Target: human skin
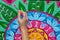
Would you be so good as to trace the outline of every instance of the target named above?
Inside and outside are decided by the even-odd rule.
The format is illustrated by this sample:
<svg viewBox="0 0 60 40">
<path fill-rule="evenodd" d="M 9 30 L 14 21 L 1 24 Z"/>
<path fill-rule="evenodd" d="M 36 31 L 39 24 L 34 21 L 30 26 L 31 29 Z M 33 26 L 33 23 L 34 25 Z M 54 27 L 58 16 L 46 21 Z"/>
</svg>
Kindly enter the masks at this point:
<svg viewBox="0 0 60 40">
<path fill-rule="evenodd" d="M 18 12 L 18 22 L 20 25 L 20 27 L 22 35 L 22 40 L 28 40 L 28 35 L 27 29 L 26 25 L 27 27 L 27 22 L 28 20 L 27 15 L 24 11 L 20 10 Z M 21 14 L 23 17 L 24 18 L 20 18 Z"/>
</svg>

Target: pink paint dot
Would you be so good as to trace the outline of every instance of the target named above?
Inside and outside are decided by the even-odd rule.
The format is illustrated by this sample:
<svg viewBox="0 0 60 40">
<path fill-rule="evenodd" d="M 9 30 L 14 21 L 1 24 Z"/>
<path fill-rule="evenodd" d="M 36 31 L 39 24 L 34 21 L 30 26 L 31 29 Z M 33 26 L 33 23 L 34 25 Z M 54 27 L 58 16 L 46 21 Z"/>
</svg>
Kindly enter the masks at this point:
<svg viewBox="0 0 60 40">
<path fill-rule="evenodd" d="M 27 0 L 23 0 L 24 4 Z"/>
<path fill-rule="evenodd" d="M 16 0 L 3 0 L 4 2 L 10 5 L 11 4 Z"/>
<path fill-rule="evenodd" d="M 48 5 L 51 1 L 52 0 L 46 0 L 46 2 Z"/>
<path fill-rule="evenodd" d="M 22 1 L 26 4 L 28 4 L 27 0 L 24 0 Z"/>
<path fill-rule="evenodd" d="M 57 1 L 57 6 L 60 7 L 60 1 Z"/>
</svg>

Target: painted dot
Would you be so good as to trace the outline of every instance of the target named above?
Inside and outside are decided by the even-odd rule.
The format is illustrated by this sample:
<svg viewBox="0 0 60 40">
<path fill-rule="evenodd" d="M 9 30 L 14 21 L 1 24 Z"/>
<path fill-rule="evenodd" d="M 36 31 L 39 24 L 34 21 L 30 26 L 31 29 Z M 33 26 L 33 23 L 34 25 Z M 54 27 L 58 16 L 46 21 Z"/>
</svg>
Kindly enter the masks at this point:
<svg viewBox="0 0 60 40">
<path fill-rule="evenodd" d="M 35 5 L 35 3 L 31 3 L 34 5 Z"/>
<path fill-rule="evenodd" d="M 39 7 L 41 6 L 36 6 Z"/>
<path fill-rule="evenodd" d="M 40 2 L 41 1 L 37 0 L 36 2 Z"/>
<path fill-rule="evenodd" d="M 36 8 L 31 8 L 34 9 Z"/>
</svg>

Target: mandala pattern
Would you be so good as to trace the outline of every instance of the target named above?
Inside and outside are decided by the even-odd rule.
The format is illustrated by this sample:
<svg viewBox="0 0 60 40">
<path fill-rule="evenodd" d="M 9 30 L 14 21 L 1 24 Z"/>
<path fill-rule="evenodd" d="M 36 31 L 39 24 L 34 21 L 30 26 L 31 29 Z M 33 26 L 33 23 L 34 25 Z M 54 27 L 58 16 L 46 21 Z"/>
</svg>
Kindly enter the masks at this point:
<svg viewBox="0 0 60 40">
<path fill-rule="evenodd" d="M 0 0 L 0 40 L 5 40 L 3 39 L 10 40 L 21 40 L 22 39 L 21 34 L 21 29 L 20 31 L 17 17 L 18 11 L 17 12 L 18 8 L 20 10 L 26 11 L 24 12 L 28 11 L 27 14 L 28 18 L 29 22 L 28 20 L 28 25 L 27 26 L 30 40 L 60 40 L 60 1 L 51 1 L 37 0 Z M 31 11 L 31 10 L 35 10 L 36 11 Z"/>
<path fill-rule="evenodd" d="M 57 20 L 52 17 L 49 15 L 45 13 L 39 12 L 31 11 L 26 13 L 29 15 L 27 15 L 29 20 L 27 27 L 28 28 L 28 32 L 30 40 L 35 40 L 33 39 L 40 40 L 60 40 L 56 37 L 60 37 L 57 35 L 60 35 L 58 32 L 60 29 L 57 28 L 60 26 L 60 25 Z M 6 31 L 6 40 L 15 40 L 13 39 L 17 40 L 21 40 L 22 36 L 21 38 L 21 32 L 19 28 L 18 19 L 16 17 L 10 24 Z M 40 35 L 40 36 L 39 37 L 39 35 Z"/>
</svg>

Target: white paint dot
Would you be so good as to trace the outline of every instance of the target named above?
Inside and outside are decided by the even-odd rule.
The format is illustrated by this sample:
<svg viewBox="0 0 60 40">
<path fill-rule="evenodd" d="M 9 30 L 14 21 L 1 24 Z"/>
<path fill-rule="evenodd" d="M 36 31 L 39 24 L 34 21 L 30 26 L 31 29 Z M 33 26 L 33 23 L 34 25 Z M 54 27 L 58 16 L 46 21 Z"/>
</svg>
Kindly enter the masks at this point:
<svg viewBox="0 0 60 40">
<path fill-rule="evenodd" d="M 7 14 L 4 15 L 7 16 Z"/>
<path fill-rule="evenodd" d="M 39 7 L 41 6 L 36 6 Z"/>
<path fill-rule="evenodd" d="M 11 12 L 10 15 L 11 16 L 13 12 Z"/>
<path fill-rule="evenodd" d="M 40 2 L 40 0 L 35 1 L 38 2 Z"/>
<path fill-rule="evenodd" d="M 34 5 L 35 5 L 35 3 L 31 3 Z"/>
<path fill-rule="evenodd" d="M 7 8 L 6 13 L 8 10 Z"/>
<path fill-rule="evenodd" d="M 31 8 L 34 9 L 36 8 Z"/>
</svg>

